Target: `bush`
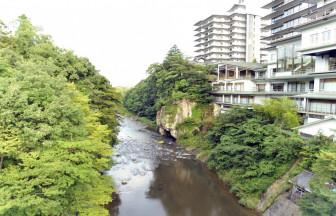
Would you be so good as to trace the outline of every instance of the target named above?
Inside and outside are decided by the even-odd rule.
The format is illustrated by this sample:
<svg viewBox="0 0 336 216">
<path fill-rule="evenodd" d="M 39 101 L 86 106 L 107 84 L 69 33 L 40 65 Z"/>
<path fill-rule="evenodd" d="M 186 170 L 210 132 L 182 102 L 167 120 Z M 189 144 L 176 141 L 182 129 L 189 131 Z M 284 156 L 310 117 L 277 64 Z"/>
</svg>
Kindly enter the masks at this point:
<svg viewBox="0 0 336 216">
<path fill-rule="evenodd" d="M 241 198 L 242 203 L 251 207 L 255 207 L 260 196 L 272 183 L 286 172 L 297 157 L 301 147 L 302 147 L 303 141 L 300 137 L 285 130 L 289 126 L 277 121 L 261 111 L 255 111 L 244 108 L 234 108 L 216 118 L 214 125 L 210 130 L 207 137 L 212 143 L 211 153 L 208 162 L 209 167 L 222 174 L 223 178 L 230 184 L 234 193 Z"/>
</svg>

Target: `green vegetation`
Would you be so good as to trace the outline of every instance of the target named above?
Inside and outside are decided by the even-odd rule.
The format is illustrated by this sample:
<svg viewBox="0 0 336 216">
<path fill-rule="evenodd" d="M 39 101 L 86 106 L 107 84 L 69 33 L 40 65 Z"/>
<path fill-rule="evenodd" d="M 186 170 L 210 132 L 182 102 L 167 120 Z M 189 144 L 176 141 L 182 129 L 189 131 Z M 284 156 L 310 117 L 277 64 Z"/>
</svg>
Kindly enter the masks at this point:
<svg viewBox="0 0 336 216">
<path fill-rule="evenodd" d="M 188 118 L 181 124 L 177 125 L 178 135 L 178 144 L 182 145 L 191 149 L 197 149 L 198 154 L 197 156 L 202 159 L 206 159 L 210 153 L 211 146 L 209 141 L 206 137 L 207 132 L 212 125 L 214 117 L 213 113 L 213 109 L 212 105 L 204 104 L 197 104 L 192 111 L 192 117 Z"/>
<path fill-rule="evenodd" d="M 278 104 L 275 102 L 271 102 L 263 107 L 261 105 L 257 111 L 243 108 L 236 108 L 232 109 L 215 120 L 214 125 L 209 131 L 208 136 L 212 144 L 212 150 L 208 161 L 209 167 L 215 169 L 225 181 L 231 185 L 231 190 L 240 198 L 240 202 L 248 207 L 255 208 L 261 196 L 273 182 L 286 173 L 297 157 L 300 148 L 303 142 L 299 136 L 286 130 L 289 126 L 279 122 L 277 118 L 271 118 L 266 110 L 271 109 L 270 104 Z M 295 117 L 296 122 L 298 118 L 294 112 L 290 114 Z M 284 101 L 289 99 L 280 99 Z"/>
<path fill-rule="evenodd" d="M 335 195 L 325 185 L 326 181 L 331 183 L 336 181 L 335 163 L 335 147 L 330 147 L 330 141 L 322 136 L 307 140 L 304 140 L 292 129 L 300 124 L 301 119 L 298 117 L 295 103 L 287 98 L 282 98 L 266 100 L 264 105 L 255 105 L 254 109 L 234 107 L 225 113 L 214 118 L 210 94 L 210 87 L 207 80 L 210 76 L 211 67 L 192 64 L 185 60 L 178 48 L 172 47 L 162 64 L 152 64 L 148 70 L 149 76 L 125 94 L 124 106 L 131 112 L 143 118 L 155 120 L 157 111 L 165 106 L 165 114 L 169 121 L 173 122 L 178 110 L 177 102 L 184 99 L 197 103 L 192 112 L 192 116 L 186 119 L 176 127 L 178 138 L 177 142 L 184 146 L 197 151 L 199 157 L 207 162 L 208 166 L 217 172 L 221 178 L 231 186 L 231 191 L 239 197 L 242 204 L 251 208 L 256 208 L 263 194 L 269 189 L 260 207 L 263 211 L 271 204 L 278 195 L 289 188 L 288 180 L 305 169 L 311 170 L 317 173 L 312 185 L 314 193 L 306 196 L 300 204 L 304 214 L 309 215 L 331 215 L 335 210 Z"/>
<path fill-rule="evenodd" d="M 0 174 L 0 215 L 16 216 L 33 215 L 74 215 L 78 213 L 82 215 L 109 215 L 104 205 L 111 201 L 111 195 L 113 190 L 112 181 L 109 177 L 102 174 L 111 164 L 110 157 L 112 153 L 111 145 L 115 143 L 118 130 L 118 123 L 116 117 L 116 109 L 118 105 L 119 96 L 104 77 L 100 75 L 88 59 L 78 57 L 71 52 L 57 47 L 53 44 L 49 36 L 38 34 L 38 30 L 32 25 L 27 17 L 22 16 L 18 19 L 19 25 L 14 33 L 8 31 L 4 25 L 0 25 Z"/>
<path fill-rule="evenodd" d="M 307 158 L 305 165 L 311 165 L 311 168 L 315 175 L 311 183 L 312 193 L 305 195 L 303 199 L 301 200 L 300 205 L 303 215 L 312 216 L 331 216 L 335 215 L 336 209 L 336 193 L 331 190 L 336 188 L 336 145 L 329 140 L 322 138 L 315 138 L 310 145 L 309 151 L 316 150 L 317 146 L 318 145 L 314 146 L 314 144 L 320 144 L 320 150 L 316 151 Z"/>
<path fill-rule="evenodd" d="M 295 103 L 291 100 L 285 97 L 283 97 L 276 100 L 266 100 L 262 106 L 258 105 L 254 106 L 254 109 L 265 118 L 267 119 L 271 119 L 278 125 L 286 129 L 291 129 L 295 127 L 299 126 L 299 120 L 300 120 L 297 115 L 297 108 Z"/>
<path fill-rule="evenodd" d="M 176 46 L 173 46 L 169 51 L 163 63 L 151 65 L 148 69 L 148 77 L 126 93 L 124 101 L 124 106 L 130 111 L 139 116 L 154 120 L 157 112 L 162 106 L 168 105 L 182 99 L 188 99 L 195 102 L 202 103 L 209 103 L 211 100 L 210 93 L 211 87 L 207 79 L 208 68 L 204 66 L 191 63 L 184 58 L 182 54 Z"/>
</svg>

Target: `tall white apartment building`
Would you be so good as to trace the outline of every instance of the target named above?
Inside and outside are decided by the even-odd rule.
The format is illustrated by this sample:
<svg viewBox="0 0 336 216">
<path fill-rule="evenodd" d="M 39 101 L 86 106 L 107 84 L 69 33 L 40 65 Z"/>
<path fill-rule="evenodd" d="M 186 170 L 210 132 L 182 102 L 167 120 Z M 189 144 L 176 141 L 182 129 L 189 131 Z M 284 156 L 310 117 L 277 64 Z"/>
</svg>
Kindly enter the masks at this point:
<svg viewBox="0 0 336 216">
<path fill-rule="evenodd" d="M 263 65 L 244 63 L 225 62 L 219 65 L 217 73 L 218 77 L 217 81 L 213 83 L 214 95 L 218 104 L 224 109 L 234 105 L 241 105 L 262 104 L 265 99 L 288 96 L 297 102 L 298 111 L 305 120 L 305 125 L 299 128 L 301 134 L 315 135 L 320 131 L 329 136 L 331 134 L 336 138 L 335 130 L 336 124 L 336 0 L 274 0 L 263 7 L 271 10 L 271 13 L 262 18 L 271 21 L 263 30 L 271 30 L 271 35 L 265 38 L 270 41 L 268 49 L 268 65 Z"/>
<path fill-rule="evenodd" d="M 218 63 L 229 60 L 231 61 L 258 62 L 265 61 L 265 53 L 261 54 L 261 42 L 262 30 L 261 32 L 262 24 L 261 17 L 257 15 L 248 13 L 246 10 L 246 5 L 244 4 L 244 0 L 239 0 L 239 3 L 233 5 L 233 6 L 226 14 L 220 15 L 212 15 L 209 17 L 196 23 L 196 47 L 196 59 L 209 63 Z"/>
</svg>

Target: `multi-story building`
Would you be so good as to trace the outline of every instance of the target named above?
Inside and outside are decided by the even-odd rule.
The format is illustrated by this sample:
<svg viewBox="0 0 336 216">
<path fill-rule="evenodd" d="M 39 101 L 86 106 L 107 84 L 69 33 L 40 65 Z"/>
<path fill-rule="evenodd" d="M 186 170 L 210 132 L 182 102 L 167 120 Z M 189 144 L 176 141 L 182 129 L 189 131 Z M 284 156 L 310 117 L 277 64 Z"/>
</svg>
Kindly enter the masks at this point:
<svg viewBox="0 0 336 216">
<path fill-rule="evenodd" d="M 195 36 L 197 37 L 196 42 L 197 54 L 196 59 L 209 63 L 217 63 L 228 60 L 232 61 L 255 62 L 260 62 L 264 59 L 265 53 L 261 53 L 261 41 L 262 30 L 261 32 L 262 24 L 261 17 L 253 14 L 247 13 L 245 3 L 244 5 L 244 0 L 239 0 L 239 3 L 232 5 L 234 6 L 223 15 L 213 15 L 205 19 L 200 21 L 195 24 L 197 33 Z"/>
<path fill-rule="evenodd" d="M 307 83 L 309 82 L 309 91 L 305 94 L 298 95 L 294 97 L 297 100 L 300 112 L 306 115 L 308 122 L 309 123 L 316 120 L 323 119 L 331 115 L 336 115 L 336 0 L 317 0 L 317 7 L 307 18 L 307 22 L 297 27 L 297 31 L 301 33 L 301 45 L 298 51 L 300 55 L 312 59 L 313 63 L 312 68 L 301 75 L 303 80 Z"/>
<path fill-rule="evenodd" d="M 322 130 L 334 131 L 329 128 L 332 121 L 332 126 L 336 128 L 335 122 L 332 117 L 336 115 L 336 0 L 317 0 L 313 1 L 307 0 L 275 0 L 265 6 L 267 8 L 272 8 L 272 12 L 263 18 L 272 20 L 270 25 L 264 28 L 272 31 L 272 35 L 266 38 L 270 41 L 268 52 L 268 65 L 262 65 L 243 63 L 239 64 L 232 62 L 228 62 L 218 67 L 218 75 L 217 82 L 213 82 L 215 99 L 224 108 L 229 107 L 235 104 L 243 105 L 256 104 L 261 104 L 264 99 L 273 97 L 288 96 L 297 102 L 298 107 L 298 111 L 304 118 L 307 125 L 303 126 L 306 131 L 313 130 L 316 135 L 317 129 Z"/>
</svg>

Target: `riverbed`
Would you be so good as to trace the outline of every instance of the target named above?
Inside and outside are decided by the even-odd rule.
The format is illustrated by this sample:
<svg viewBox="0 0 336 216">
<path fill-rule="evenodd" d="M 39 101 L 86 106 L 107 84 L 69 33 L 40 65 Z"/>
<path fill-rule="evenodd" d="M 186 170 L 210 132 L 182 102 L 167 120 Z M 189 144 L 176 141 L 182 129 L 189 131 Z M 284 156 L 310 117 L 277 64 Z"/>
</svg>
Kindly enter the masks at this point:
<svg viewBox="0 0 336 216">
<path fill-rule="evenodd" d="M 124 118 L 121 122 L 119 137 L 120 142 L 115 148 L 115 152 L 113 157 L 114 165 L 108 174 L 112 176 L 114 180 L 117 192 L 114 197 L 114 200 L 109 209 L 111 216 L 244 216 L 257 215 L 252 211 L 247 209 L 239 205 L 237 200 L 233 195 L 229 193 L 228 189 L 205 165 L 198 161 L 190 154 L 182 148 L 177 146 L 172 139 L 166 138 L 161 136 L 155 132 L 146 129 L 144 125 L 138 122 L 128 118 Z"/>
</svg>

